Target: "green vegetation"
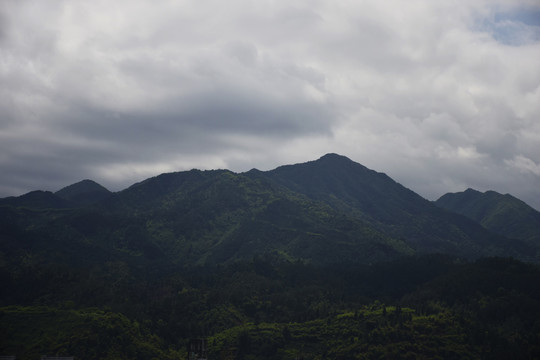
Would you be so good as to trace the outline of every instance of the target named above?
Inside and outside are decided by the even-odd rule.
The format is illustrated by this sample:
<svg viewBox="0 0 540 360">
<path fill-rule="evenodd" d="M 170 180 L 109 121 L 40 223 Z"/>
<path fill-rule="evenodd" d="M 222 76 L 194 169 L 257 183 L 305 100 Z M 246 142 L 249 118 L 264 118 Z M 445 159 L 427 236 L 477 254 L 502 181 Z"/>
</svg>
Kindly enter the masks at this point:
<svg viewBox="0 0 540 360">
<path fill-rule="evenodd" d="M 44 354 L 54 354 L 74 356 L 79 359 L 177 359 L 185 354 L 165 348 L 163 341 L 156 336 L 149 333 L 136 322 L 132 322 L 123 315 L 97 309 L 68 309 L 74 306 L 73 302 L 68 301 L 60 308 L 53 308 L 42 306 L 30 306 L 26 307 L 14 306 L 0 308 L 1 335 L 0 346 L 2 353 L 17 354 L 17 359 L 38 359 Z"/>
<path fill-rule="evenodd" d="M 523 241 L 497 236 L 469 218 L 441 209 L 387 177 L 332 153 L 314 162 L 283 167 L 268 172 L 192 171 L 160 175 L 113 194 L 88 179 L 54 193 L 37 191 L 15 198 L 0 199 L 0 354 L 16 354 L 19 359 L 34 359 L 43 354 L 73 355 L 78 359 L 186 359 L 190 338 L 207 337 L 211 359 L 380 359 L 384 358 L 445 359 L 540 359 L 540 267 L 520 261 L 537 261 L 536 244 L 530 237 Z"/>
<path fill-rule="evenodd" d="M 540 353 L 540 292 L 536 285 L 540 279 L 540 267 L 502 258 L 485 259 L 470 263 L 440 256 L 410 258 L 374 265 L 343 264 L 323 267 L 259 257 L 247 262 L 234 263 L 226 266 L 165 269 L 143 272 L 118 262 L 96 265 L 92 268 L 42 268 L 38 274 L 2 269 L 3 291 L 0 306 L 0 353 L 17 353 L 20 359 L 32 359 L 37 354 L 70 354 L 82 359 L 118 358 L 131 359 L 156 358 L 186 358 L 186 346 L 191 337 L 208 337 L 211 359 L 291 359 L 295 358 L 314 359 L 436 358 L 475 359 L 536 358 Z"/>
<path fill-rule="evenodd" d="M 8 262 L 17 262 L 22 253 L 36 261 L 64 263 L 92 262 L 101 258 L 115 259 L 150 267 L 155 263 L 193 265 L 218 264 L 250 259 L 257 255 L 281 256 L 285 261 L 298 259 L 316 264 L 329 264 L 340 262 L 376 263 L 414 254 L 443 253 L 472 259 L 484 256 L 511 256 L 527 261 L 537 261 L 534 245 L 496 235 L 463 216 L 447 212 L 385 176 L 339 155 L 328 155 L 316 161 L 284 167 L 268 172 L 254 171 L 238 174 L 225 170 L 184 172 L 165 174 L 146 180 L 118 193 L 111 194 L 94 182 L 84 181 L 65 188 L 55 194 L 38 192 L 15 198 L 0 199 L 0 248 Z M 81 205 L 96 197 L 96 192 L 104 197 L 95 204 Z"/>
<path fill-rule="evenodd" d="M 465 191 L 460 193 L 450 193 L 446 194 L 436 201 L 437 205 L 449 210 L 466 216 L 481 224 L 488 229 L 505 236 L 512 238 L 524 240 L 536 247 L 537 251 L 540 252 L 540 213 L 529 206 L 522 201 L 508 194 L 503 195 L 493 191 L 488 191 L 484 193 L 471 189 Z"/>
<path fill-rule="evenodd" d="M 474 358 L 478 353 L 478 349 L 468 343 L 461 324 L 453 315 L 444 310 L 438 313 L 429 315 L 418 315 L 410 308 L 390 307 L 376 303 L 351 312 L 302 323 L 249 325 L 233 328 L 210 337 L 211 350 L 210 356 L 217 359 L 226 358 L 232 354 L 237 358 L 252 359 L 363 359 L 386 358 L 416 359 L 423 358 L 461 359 Z"/>
</svg>

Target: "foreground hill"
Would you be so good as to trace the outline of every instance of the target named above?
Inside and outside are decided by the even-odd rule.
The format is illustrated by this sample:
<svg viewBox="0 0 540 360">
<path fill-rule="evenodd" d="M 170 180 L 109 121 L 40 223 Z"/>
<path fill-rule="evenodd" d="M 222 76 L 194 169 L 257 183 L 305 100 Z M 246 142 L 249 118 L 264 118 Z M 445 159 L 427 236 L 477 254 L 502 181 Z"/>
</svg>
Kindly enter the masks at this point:
<svg viewBox="0 0 540 360">
<path fill-rule="evenodd" d="M 503 195 L 494 191 L 488 191 L 483 193 L 472 189 L 467 189 L 466 191 L 457 193 L 449 193 L 444 195 L 435 202 L 439 206 L 449 210 L 466 216 L 474 220 L 490 230 L 507 237 L 524 240 L 537 246 L 540 246 L 540 213 L 522 201 L 508 194 Z"/>
<path fill-rule="evenodd" d="M 345 264 L 323 267 L 287 262 L 273 263 L 257 257 L 251 261 L 213 267 L 178 268 L 168 271 L 136 273 L 118 261 L 109 261 L 90 267 L 38 267 L 2 276 L 3 291 L 0 295 L 0 352 L 17 355 L 17 359 L 32 359 L 41 354 L 73 355 L 82 359 L 187 359 L 187 345 L 192 338 L 204 337 L 208 339 L 209 359 L 320 359 L 322 354 L 327 359 L 433 359 L 536 359 L 540 354 L 540 295 L 537 284 L 540 279 L 540 267 L 507 259 L 487 259 L 469 263 L 439 256 L 405 258 L 399 261 L 374 265 Z"/>
</svg>

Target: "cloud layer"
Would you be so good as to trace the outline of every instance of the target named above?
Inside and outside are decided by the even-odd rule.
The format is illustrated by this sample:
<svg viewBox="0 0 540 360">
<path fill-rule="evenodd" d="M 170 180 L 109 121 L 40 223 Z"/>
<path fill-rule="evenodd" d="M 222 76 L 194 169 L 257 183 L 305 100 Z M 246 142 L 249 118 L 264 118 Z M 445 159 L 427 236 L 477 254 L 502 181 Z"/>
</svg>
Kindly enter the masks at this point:
<svg viewBox="0 0 540 360">
<path fill-rule="evenodd" d="M 226 3 L 219 1 L 70 1 L 5 0 L 0 7 L 0 196 L 16 195 L 36 188 L 55 190 L 84 178 L 92 178 L 115 191 L 158 173 L 194 168 L 269 169 L 279 165 L 315 159 L 327 152 L 337 152 L 378 171 L 382 171 L 431 200 L 449 191 L 461 191 L 468 187 L 509 192 L 540 209 L 540 8 L 535 1 L 357 1 L 263 1 L 233 0 Z"/>
</svg>

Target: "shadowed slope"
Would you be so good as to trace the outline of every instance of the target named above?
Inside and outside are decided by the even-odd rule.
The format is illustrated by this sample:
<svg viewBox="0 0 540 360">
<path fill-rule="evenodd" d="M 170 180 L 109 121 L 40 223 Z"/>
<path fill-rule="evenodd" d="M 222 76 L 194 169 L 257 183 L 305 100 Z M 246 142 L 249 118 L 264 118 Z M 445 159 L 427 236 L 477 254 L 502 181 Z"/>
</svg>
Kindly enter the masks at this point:
<svg viewBox="0 0 540 360">
<path fill-rule="evenodd" d="M 436 201 L 436 205 L 457 213 L 462 214 L 478 222 L 488 229 L 492 231 L 508 237 L 525 240 L 538 246 L 540 245 L 540 212 L 535 210 L 524 202 L 508 194 L 503 195 L 494 191 L 480 192 L 473 189 L 467 189 L 466 191 L 457 193 L 449 193 L 444 195 Z"/>
</svg>

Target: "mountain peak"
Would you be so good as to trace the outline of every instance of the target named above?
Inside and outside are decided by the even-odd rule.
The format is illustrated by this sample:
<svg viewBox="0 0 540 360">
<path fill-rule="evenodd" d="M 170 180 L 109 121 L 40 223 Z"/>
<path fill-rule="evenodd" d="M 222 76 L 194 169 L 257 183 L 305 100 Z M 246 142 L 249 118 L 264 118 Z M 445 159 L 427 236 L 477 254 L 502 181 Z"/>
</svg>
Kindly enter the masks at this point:
<svg viewBox="0 0 540 360">
<path fill-rule="evenodd" d="M 82 206 L 91 204 L 99 201 L 109 196 L 112 193 L 107 189 L 93 180 L 86 179 L 65 187 L 55 193 L 56 196 Z"/>
<path fill-rule="evenodd" d="M 464 215 L 481 224 L 487 229 L 511 238 L 515 238 L 528 241 L 531 243 L 537 243 L 540 238 L 540 213 L 535 210 L 521 200 L 509 194 L 503 195 L 495 191 L 490 190 L 483 193 L 468 188 L 466 191 L 459 193 L 449 193 L 444 195 L 435 202 L 439 206 L 459 214 Z"/>
<path fill-rule="evenodd" d="M 322 156 L 317 160 L 308 162 L 308 164 L 323 164 L 327 166 L 356 166 L 360 167 L 365 168 L 363 165 L 352 160 L 345 156 L 333 153 L 329 153 Z"/>
<path fill-rule="evenodd" d="M 328 160 L 337 161 L 345 161 L 352 162 L 352 160 L 345 156 L 339 154 L 333 153 L 328 153 L 319 158 L 319 161 L 330 161 Z"/>
</svg>

